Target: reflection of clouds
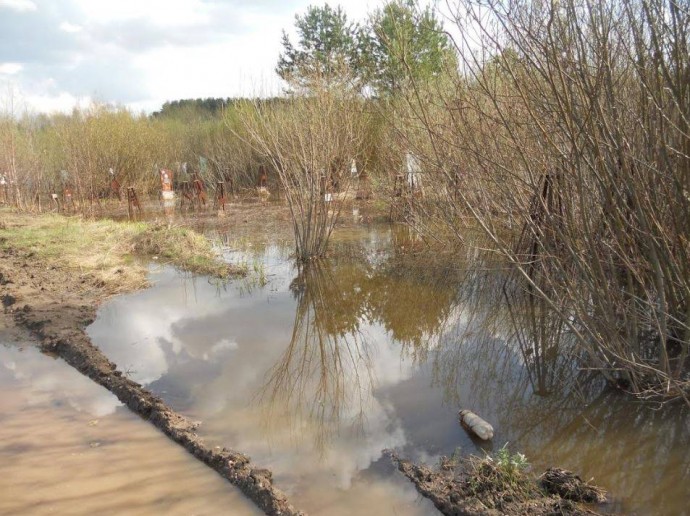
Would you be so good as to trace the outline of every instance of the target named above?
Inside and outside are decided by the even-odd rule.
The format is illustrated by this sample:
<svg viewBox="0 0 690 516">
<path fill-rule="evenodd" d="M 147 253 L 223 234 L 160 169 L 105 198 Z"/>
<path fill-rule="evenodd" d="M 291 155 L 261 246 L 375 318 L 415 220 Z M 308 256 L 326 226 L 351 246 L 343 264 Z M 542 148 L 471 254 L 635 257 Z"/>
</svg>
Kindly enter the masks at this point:
<svg viewBox="0 0 690 516">
<path fill-rule="evenodd" d="M 353 268 L 345 262 L 304 274 L 308 289 L 297 295 L 289 288 L 297 271 L 285 257 L 269 247 L 261 257 L 271 280 L 265 289 L 241 281 L 219 288 L 202 279 L 184 280 L 171 271 L 162 271 L 154 289 L 114 300 L 104 307 L 90 330 L 95 342 L 121 367 L 132 364 L 137 379 L 152 382 L 161 378 L 160 389 L 187 397 L 182 402 L 189 416 L 203 421 L 202 431 L 220 443 L 249 453 L 257 463 L 270 465 L 281 485 L 298 493 L 363 489 L 357 486 L 386 448 L 408 449 L 410 444 L 405 425 L 391 394 L 401 385 L 419 374 L 415 357 L 402 351 L 403 346 L 392 338 L 397 320 L 406 324 L 404 334 L 417 336 L 434 349 L 443 330 L 433 324 L 453 324 L 461 313 L 438 311 L 445 303 L 437 303 L 428 310 L 437 317 L 426 318 L 423 303 L 411 314 L 405 313 L 409 298 L 396 298 L 396 290 L 388 293 L 395 298 L 383 304 L 390 312 L 380 313 L 377 303 L 386 301 L 385 293 L 369 299 L 378 286 L 389 289 L 391 282 L 423 289 L 430 295 L 432 288 L 399 278 L 390 278 L 385 270 L 379 271 L 375 283 L 366 274 L 369 269 Z M 283 378 L 269 396 L 261 393 L 279 364 L 285 364 Z M 362 315 L 363 303 L 370 303 L 371 313 Z M 245 261 L 251 263 L 258 258 L 245 253 Z M 368 245 L 380 246 L 376 237 Z M 341 288 L 350 296 L 343 301 Z M 338 302 L 338 310 L 330 310 Z"/>
<path fill-rule="evenodd" d="M 210 350 L 202 355 L 203 360 L 208 360 L 213 357 L 223 352 L 235 350 L 238 348 L 238 344 L 227 339 L 221 339 L 221 340 L 212 346 L 211 346 Z"/>
<path fill-rule="evenodd" d="M 416 366 L 413 361 L 402 356 L 399 344 L 389 339 L 388 332 L 380 325 L 371 324 L 361 329 L 367 336 L 367 340 L 373 344 L 372 359 L 372 370 L 377 381 L 374 388 L 380 388 L 392 386 L 411 377 L 414 373 Z"/>
<path fill-rule="evenodd" d="M 290 484 L 301 477 L 311 482 L 335 484 L 344 489 L 349 488 L 354 478 L 379 458 L 383 449 L 403 447 L 405 443 L 405 433 L 391 403 L 374 395 L 378 388 L 393 386 L 415 374 L 412 360 L 401 359 L 399 346 L 391 341 L 382 325 L 370 324 L 361 329 L 370 345 L 370 371 L 363 370 L 357 358 L 343 362 L 342 388 L 349 402 L 342 405 L 339 425 L 325 451 L 314 446 L 321 430 L 308 410 L 294 427 L 286 420 L 296 415 L 275 411 L 276 423 L 267 425 L 262 420 L 263 407 L 248 406 L 256 402 L 267 372 L 280 359 L 292 328 L 295 302 L 287 288 L 289 281 L 283 283 L 285 291 L 271 293 L 271 301 L 266 303 L 264 289 L 241 293 L 232 288 L 220 291 L 200 280 L 193 289 L 173 273 L 164 272 L 153 289 L 113 300 L 102 307 L 97 320 L 88 330 L 94 341 L 122 369 L 130 367 L 134 379 L 148 384 L 164 376 L 168 382 L 185 385 L 192 393 L 194 417 L 204 420 L 204 428 L 219 435 L 222 441 L 249 453 L 258 461 L 264 456 L 290 476 Z"/>
<path fill-rule="evenodd" d="M 338 504 L 353 514 L 355 507 L 382 507 L 382 496 L 395 496 L 383 486 L 389 483 L 402 491 L 408 484 L 393 477 L 370 479 L 383 448 L 399 448 L 405 456 L 431 463 L 461 447 L 464 453 L 481 454 L 485 444 L 477 444 L 458 424 L 457 409 L 470 407 L 496 426 L 495 446 L 510 442 L 512 449 L 526 452 L 533 464 L 555 464 L 601 478 L 612 492 L 638 500 L 649 471 L 656 472 L 676 502 L 687 483 L 689 419 L 656 420 L 641 408 L 637 414 L 626 416 L 619 401 L 582 406 L 599 387 L 588 382 L 589 394 L 575 391 L 576 370 L 567 356 L 524 352 L 540 342 L 524 330 L 522 345 L 502 304 L 502 275 L 479 274 L 460 289 L 456 304 L 441 312 L 426 327 L 418 309 L 408 314 L 408 306 L 421 307 L 434 296 L 399 298 L 380 291 L 392 282 L 406 281 L 383 273 L 368 295 L 379 293 L 385 307 L 398 309 L 383 317 L 380 312 L 366 312 L 353 324 L 335 324 L 326 316 L 321 323 L 325 358 L 338 349 L 343 360 L 337 367 L 328 362 L 321 370 L 338 373 L 334 385 L 343 392 L 337 408 L 320 407 L 320 399 L 326 406 L 330 397 L 313 394 L 322 379 L 317 375 L 299 384 L 307 390 L 296 398 L 276 396 L 277 403 L 259 395 L 270 372 L 282 361 L 290 343 L 299 302 L 288 289 L 295 272 L 279 256 L 267 270 L 277 275 L 266 288 L 242 288 L 240 283 L 217 289 L 203 280 L 181 282 L 176 274 L 165 271 L 155 289 L 109 303 L 119 310 L 98 314 L 103 332 L 110 331 L 108 351 L 121 367 L 140 355 L 150 364 L 135 367 L 186 396 L 185 413 L 203 421 L 202 432 L 217 443 L 245 451 L 257 462 L 271 467 L 280 486 L 294 492 L 297 505 L 334 508 Z M 411 323 L 400 335 L 416 337 L 396 342 L 393 325 Z M 561 334 L 547 330 L 546 352 Z M 549 379 L 541 396 L 535 394 L 539 378 Z M 661 490 L 655 488 L 649 507 L 660 503 Z M 363 282 L 352 287 L 355 308 Z M 300 346 L 319 358 L 318 345 Z M 340 278 L 342 284 L 332 289 L 338 294 L 351 280 Z M 302 328 L 314 329 L 309 320 Z M 617 476 L 614 467 L 625 473 Z M 311 309 L 322 306 L 312 302 Z"/>
<path fill-rule="evenodd" d="M 315 407 L 310 403 L 318 386 L 310 383 L 297 404 L 281 398 L 272 406 L 270 400 L 259 400 L 256 396 L 263 386 L 265 375 L 281 357 L 283 350 L 273 342 L 255 343 L 256 347 L 239 347 L 232 360 L 224 363 L 222 371 L 209 383 L 198 389 L 195 406 L 204 422 L 204 429 L 226 444 L 230 440 L 236 448 L 248 451 L 258 462 L 270 462 L 277 475 L 283 476 L 286 484 L 336 486 L 341 489 L 349 489 L 354 479 L 380 457 L 382 449 L 403 447 L 406 443 L 405 433 L 392 405 L 386 398 L 374 395 L 380 387 L 392 387 L 413 375 L 415 367 L 411 360 L 401 359 L 399 346 L 386 340 L 386 330 L 376 324 L 362 329 L 371 348 L 370 375 L 358 361 L 343 361 L 340 387 L 347 402 L 340 404 L 337 416 L 330 414 L 326 421 L 320 420 L 319 404 Z M 324 424 L 336 426 L 325 447 L 320 447 Z M 261 401 L 261 406 L 246 407 L 252 400 Z"/>
<path fill-rule="evenodd" d="M 107 355 L 136 381 L 147 384 L 161 377 L 168 369 L 165 354 L 162 348 L 163 341 L 170 340 L 170 326 L 177 316 L 168 309 L 160 309 L 150 311 L 136 310 L 136 302 L 133 310 L 118 326 L 118 334 L 109 333 L 98 334 L 100 327 L 98 320 L 89 328 L 90 336 Z"/>
<path fill-rule="evenodd" d="M 344 440 L 340 439 L 335 440 L 329 451 L 328 460 L 320 463 L 318 475 L 322 475 L 324 472 L 333 471 L 337 479 L 337 486 L 342 489 L 348 489 L 359 472 L 368 469 L 373 462 L 380 458 L 383 449 L 392 448 L 399 448 L 405 445 L 406 440 L 404 431 L 396 417 L 394 407 L 389 403 L 373 400 L 366 414 L 366 421 L 362 436 Z"/>
<path fill-rule="evenodd" d="M 0 346 L 0 360 L 2 364 L 0 371 L 0 387 L 14 387 L 19 386 L 19 390 L 12 388 L 14 395 L 22 396 L 24 404 L 31 406 L 67 402 L 75 411 L 84 412 L 95 417 L 102 417 L 112 413 L 121 405 L 117 398 L 105 389 L 96 385 L 88 378 L 83 376 L 62 361 L 48 358 L 31 347 L 21 351 L 17 348 Z"/>
<path fill-rule="evenodd" d="M 323 406 L 333 401 L 328 397 L 314 401 L 321 380 L 317 377 L 308 380 L 298 403 L 286 402 L 269 408 L 258 396 L 266 380 L 267 373 L 281 360 L 293 329 L 296 300 L 289 288 L 295 269 L 281 256 L 276 259 L 269 248 L 268 271 L 279 274 L 266 288 L 243 288 L 241 281 L 219 289 L 203 280 L 182 280 L 172 271 L 163 271 L 153 289 L 113 300 L 104 306 L 89 331 L 94 341 L 120 368 L 131 367 L 135 379 L 149 383 L 165 376 L 165 385 L 175 385 L 190 398 L 192 415 L 204 422 L 202 428 L 223 443 L 247 452 L 259 463 L 268 463 L 284 485 L 350 489 L 360 474 L 380 458 L 383 449 L 405 447 L 405 432 L 394 406 L 380 390 L 389 389 L 413 376 L 416 367 L 411 359 L 401 357 L 399 344 L 392 341 L 389 331 L 381 324 L 360 322 L 359 336 L 337 337 L 328 344 L 340 349 L 342 362 L 337 366 L 327 366 L 326 371 L 337 373 L 336 386 L 342 398 L 335 409 Z M 324 447 L 324 425 L 328 425 L 327 440 Z"/>
<path fill-rule="evenodd" d="M 111 300 L 100 308 L 97 319 L 87 330 L 94 343 L 121 369 L 129 373 L 132 379 L 146 385 L 157 380 L 169 371 L 167 347 L 177 356 L 183 351 L 194 357 L 208 360 L 217 354 L 233 348 L 233 342 L 226 337 L 210 342 L 199 339 L 189 342 L 182 342 L 177 333 L 187 320 L 199 320 L 219 313 L 228 308 L 212 296 L 197 296 L 197 289 L 209 289 L 204 280 L 181 280 L 176 272 L 171 269 L 166 269 L 159 273 L 159 283 L 156 288 Z"/>
</svg>

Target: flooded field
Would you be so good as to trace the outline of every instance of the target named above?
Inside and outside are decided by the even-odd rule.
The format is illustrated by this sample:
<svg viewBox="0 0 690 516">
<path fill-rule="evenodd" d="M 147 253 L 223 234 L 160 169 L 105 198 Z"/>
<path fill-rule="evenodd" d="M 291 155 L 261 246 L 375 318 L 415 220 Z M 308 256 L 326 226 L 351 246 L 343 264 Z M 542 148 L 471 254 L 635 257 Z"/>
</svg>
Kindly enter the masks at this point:
<svg viewBox="0 0 690 516">
<path fill-rule="evenodd" d="M 237 242 L 224 235 L 229 258 L 247 263 L 252 277 L 225 285 L 203 278 L 190 278 L 168 268 L 153 268 L 151 289 L 111 300 L 100 309 L 97 320 L 87 329 L 94 342 L 124 371 L 189 418 L 203 422 L 199 432 L 210 442 L 248 453 L 257 465 L 272 469 L 277 486 L 287 492 L 293 505 L 312 514 L 427 514 L 436 510 L 393 467 L 381 451 L 390 448 L 411 459 L 434 464 L 442 454 L 481 454 L 504 446 L 526 454 L 536 473 L 551 465 L 571 469 L 610 490 L 614 502 L 604 509 L 642 514 L 687 514 L 690 497 L 690 415 L 677 407 L 660 408 L 635 402 L 607 389 L 580 367 L 564 330 L 540 315 L 540 308 L 519 303 L 506 304 L 502 288 L 505 271 L 489 263 L 480 268 L 466 266 L 476 255 L 459 256 L 454 268 L 436 264 L 420 264 L 401 255 L 399 246 L 414 247 L 415 242 L 388 228 L 342 232 L 336 236 L 331 259 L 299 271 L 290 258 L 291 244 L 269 238 Z M 457 422 L 458 409 L 470 408 L 490 421 L 497 430 L 492 444 L 480 443 L 469 437 Z"/>
<path fill-rule="evenodd" d="M 225 513 L 252 515 L 261 513 L 233 487 L 155 429 L 123 407 L 113 395 L 64 363 L 41 354 L 29 345 L 22 349 L 15 345 L 8 345 L 3 337 L 0 349 L 0 514 L 52 514 L 211 515 Z"/>
</svg>

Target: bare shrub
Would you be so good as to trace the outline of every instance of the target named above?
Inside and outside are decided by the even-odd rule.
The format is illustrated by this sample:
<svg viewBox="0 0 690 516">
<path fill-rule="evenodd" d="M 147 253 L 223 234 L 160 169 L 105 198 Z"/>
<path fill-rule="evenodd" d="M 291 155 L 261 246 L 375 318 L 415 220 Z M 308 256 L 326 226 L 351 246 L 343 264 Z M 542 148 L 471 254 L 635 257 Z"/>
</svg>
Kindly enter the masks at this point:
<svg viewBox="0 0 690 516">
<path fill-rule="evenodd" d="M 355 92 L 345 87 L 334 86 L 326 81 L 317 85 L 307 94 L 291 98 L 290 102 L 269 105 L 258 102 L 248 105 L 242 117 L 248 141 L 277 172 L 292 215 L 297 259 L 303 261 L 324 256 L 329 238 L 344 202 L 352 196 L 356 177 L 351 174 L 351 163 L 359 158 L 364 147 L 368 115 L 365 111 L 363 101 Z"/>
<path fill-rule="evenodd" d="M 85 109 L 75 109 L 71 115 L 24 115 L 20 118 L 11 113 L 5 116 L 0 123 L 0 153 L 5 159 L 0 159 L 0 172 L 8 176 L 11 192 L 10 203 L 21 209 L 54 209 L 50 194 L 57 194 L 61 200 L 69 190 L 73 202 L 69 207 L 92 215 L 100 206 L 100 200 L 110 195 L 111 169 L 121 185 L 135 186 L 139 192 L 152 192 L 157 186 L 157 168 L 174 156 L 175 146 L 167 132 L 156 126 L 143 116 L 136 116 L 125 110 L 95 104 Z"/>
<path fill-rule="evenodd" d="M 462 239 L 462 213 L 470 215 L 491 238 L 493 247 L 512 261 L 531 295 L 541 296 L 577 337 L 595 367 L 610 380 L 642 396 L 686 397 L 690 385 L 688 355 L 690 339 L 690 99 L 690 15 L 687 4 L 670 0 L 528 2 L 523 0 L 490 3 L 463 0 L 450 8 L 461 37 L 456 40 L 461 67 L 448 73 L 449 84 L 415 85 L 406 95 L 411 123 L 404 124 L 406 138 L 416 144 L 427 174 L 440 185 L 434 198 L 420 204 L 420 213 Z"/>
</svg>

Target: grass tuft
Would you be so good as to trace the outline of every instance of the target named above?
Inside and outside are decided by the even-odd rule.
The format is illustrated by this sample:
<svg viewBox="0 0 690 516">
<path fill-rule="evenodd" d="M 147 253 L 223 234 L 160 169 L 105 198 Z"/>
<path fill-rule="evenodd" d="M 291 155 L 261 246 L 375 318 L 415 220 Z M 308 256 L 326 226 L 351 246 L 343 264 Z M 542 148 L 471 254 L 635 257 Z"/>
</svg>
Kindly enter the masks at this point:
<svg viewBox="0 0 690 516">
<path fill-rule="evenodd" d="M 151 258 L 155 256 L 163 262 L 171 264 L 190 272 L 207 275 L 223 279 L 246 274 L 244 268 L 233 266 L 222 261 L 208 239 L 202 235 L 190 229 L 176 226 L 158 225 L 146 225 L 145 229 L 132 238 L 131 243 L 132 253 L 139 256 Z"/>
<path fill-rule="evenodd" d="M 466 482 L 465 487 L 466 493 L 479 499 L 489 508 L 500 509 L 507 503 L 524 502 L 541 496 L 542 494 L 539 488 L 528 473 L 529 465 L 524 455 L 520 453 L 511 454 L 506 444 L 494 455 L 488 455 L 484 458 L 470 457 L 466 464 Z"/>
<path fill-rule="evenodd" d="M 6 250 L 22 250 L 29 259 L 34 258 L 46 262 L 49 266 L 70 269 L 81 276 L 90 275 L 111 295 L 146 287 L 147 270 L 145 264 L 136 258 L 150 259 L 156 257 L 160 261 L 190 272 L 226 279 L 233 276 L 243 275 L 244 271 L 223 261 L 207 238 L 189 229 L 174 226 L 154 225 L 142 222 L 132 223 L 107 220 L 93 220 L 49 214 L 37 216 L 16 214 L 3 210 L 3 226 L 0 230 L 0 246 Z"/>
</svg>

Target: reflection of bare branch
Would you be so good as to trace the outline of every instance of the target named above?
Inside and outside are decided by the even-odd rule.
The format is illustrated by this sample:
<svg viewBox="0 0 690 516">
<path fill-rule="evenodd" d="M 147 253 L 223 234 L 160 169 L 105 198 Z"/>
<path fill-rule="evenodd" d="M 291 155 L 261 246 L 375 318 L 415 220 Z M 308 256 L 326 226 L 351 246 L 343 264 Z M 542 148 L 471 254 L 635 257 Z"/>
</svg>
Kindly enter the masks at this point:
<svg viewBox="0 0 690 516">
<path fill-rule="evenodd" d="M 539 467 L 557 463 L 587 475 L 596 474 L 620 498 L 635 498 L 643 509 L 666 513 L 678 513 L 678 501 L 687 500 L 690 471 L 684 465 L 689 461 L 688 412 L 674 407 L 664 407 L 658 411 L 651 411 L 648 406 L 623 399 L 615 392 L 603 390 L 604 382 L 595 372 L 579 369 L 579 357 L 572 352 L 577 347 L 573 335 L 564 330 L 561 320 L 541 302 L 494 270 L 482 274 L 481 270 L 469 269 L 459 290 L 456 323 L 437 341 L 438 348 L 428 350 L 433 366 L 434 382 L 444 389 L 445 401 L 474 408 L 494 423 L 518 449 L 523 450 Z M 648 490 L 649 474 L 632 473 L 642 465 L 649 469 L 663 489 Z"/>
<path fill-rule="evenodd" d="M 313 263 L 303 267 L 293 285 L 298 301 L 293 330 L 289 344 L 281 359 L 269 372 L 261 394 L 267 409 L 265 421 L 269 425 L 275 421 L 292 426 L 296 430 L 303 429 L 305 424 L 316 425 L 316 448 L 323 451 L 330 438 L 341 429 L 343 418 L 349 417 L 351 428 L 363 429 L 365 407 L 371 396 L 375 381 L 367 342 L 359 329 L 359 312 L 336 308 L 342 297 L 340 288 L 327 264 Z"/>
<path fill-rule="evenodd" d="M 525 313 L 517 315 L 515 300 L 508 300 L 507 307 L 533 392 L 538 395 L 548 395 L 554 387 L 555 383 L 563 378 L 565 372 L 556 367 L 564 362 L 556 359 L 559 355 L 559 346 L 564 330 L 564 323 L 550 309 L 544 300 L 528 294 L 523 296 L 525 307 Z"/>
<path fill-rule="evenodd" d="M 519 434 L 530 432 L 565 407 L 576 408 L 582 403 L 579 380 L 582 375 L 577 366 L 576 357 L 571 354 L 574 342 L 571 335 L 563 331 L 563 325 L 553 312 L 523 290 L 508 277 L 478 256 L 466 271 L 462 284 L 458 289 L 458 304 L 455 310 L 455 324 L 438 339 L 437 348 L 431 350 L 434 383 L 443 388 L 445 400 L 457 404 L 461 400 L 484 413 L 493 414 L 496 410 L 496 400 L 502 400 L 501 405 L 509 414 L 496 415 L 497 418 L 510 417 L 510 428 L 515 428 Z M 587 386 L 593 391 L 587 396 L 590 400 L 601 385 L 590 382 Z M 557 391 L 559 396 L 551 396 L 552 391 Z M 523 428 L 515 427 L 524 423 Z"/>
</svg>

